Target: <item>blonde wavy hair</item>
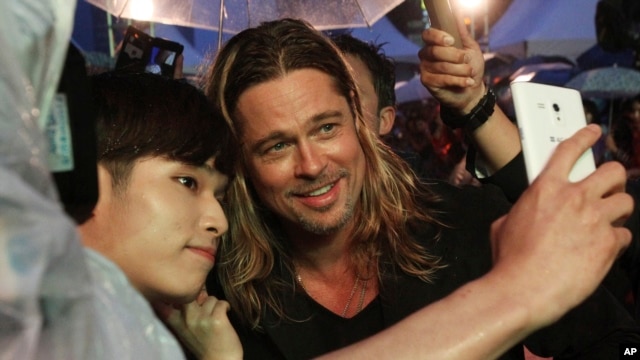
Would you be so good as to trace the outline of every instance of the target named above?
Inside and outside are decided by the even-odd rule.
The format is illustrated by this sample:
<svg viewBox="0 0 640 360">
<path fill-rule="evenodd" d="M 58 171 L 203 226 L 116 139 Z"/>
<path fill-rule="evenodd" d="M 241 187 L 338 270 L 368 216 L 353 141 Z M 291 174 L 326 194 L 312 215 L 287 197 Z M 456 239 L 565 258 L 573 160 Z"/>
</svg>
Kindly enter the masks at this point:
<svg viewBox="0 0 640 360">
<path fill-rule="evenodd" d="M 247 29 L 229 40 L 217 56 L 205 79 L 205 91 L 233 130 L 237 143 L 228 151 L 241 151 L 239 159 L 244 159 L 241 122 L 236 122 L 234 114 L 240 95 L 252 86 L 281 77 L 294 70 L 309 68 L 320 70 L 334 78 L 336 88 L 351 105 L 353 117 L 359 122 L 358 138 L 366 159 L 367 171 L 353 220 L 356 225 L 352 238 L 351 257 L 356 272 L 366 275 L 372 263 L 379 278 L 382 263 L 387 262 L 397 265 L 401 271 L 430 282 L 434 272 L 440 265 L 438 260 L 411 237 L 412 223 L 425 222 L 439 224 L 435 216 L 420 202 L 437 201 L 437 197 L 420 184 L 409 167 L 392 152 L 364 122 L 357 89 L 349 69 L 340 52 L 328 38 L 301 20 L 285 19 L 265 23 L 255 28 Z M 227 299 L 244 323 L 254 329 L 261 329 L 260 317 L 270 307 L 281 319 L 289 319 L 281 302 L 281 293 L 295 291 L 294 267 L 288 244 L 277 231 L 279 224 L 276 216 L 264 208 L 253 189 L 242 160 L 237 163 L 228 194 L 229 237 L 222 243 L 218 265 L 218 277 Z"/>
</svg>

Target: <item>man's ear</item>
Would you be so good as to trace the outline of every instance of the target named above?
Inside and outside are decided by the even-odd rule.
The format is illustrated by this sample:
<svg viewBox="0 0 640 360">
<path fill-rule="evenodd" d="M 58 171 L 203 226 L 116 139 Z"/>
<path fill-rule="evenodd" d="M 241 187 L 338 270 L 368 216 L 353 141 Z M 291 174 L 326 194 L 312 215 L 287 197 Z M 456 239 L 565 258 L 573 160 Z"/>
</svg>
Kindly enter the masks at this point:
<svg viewBox="0 0 640 360">
<path fill-rule="evenodd" d="M 382 136 L 388 134 L 392 130 L 395 120 L 396 115 L 396 111 L 395 107 L 391 106 L 386 106 L 380 110 L 379 115 L 380 120 L 379 135 Z"/>
</svg>

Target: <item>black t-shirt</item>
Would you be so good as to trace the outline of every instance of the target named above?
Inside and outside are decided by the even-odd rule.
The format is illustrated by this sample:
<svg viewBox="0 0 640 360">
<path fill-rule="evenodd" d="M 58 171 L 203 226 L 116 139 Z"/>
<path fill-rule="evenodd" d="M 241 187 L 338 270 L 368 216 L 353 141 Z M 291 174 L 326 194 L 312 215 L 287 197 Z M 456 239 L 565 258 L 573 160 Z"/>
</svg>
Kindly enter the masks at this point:
<svg viewBox="0 0 640 360">
<path fill-rule="evenodd" d="M 252 331 L 233 320 L 244 347 L 245 359 L 305 359 L 323 354 L 342 346 L 350 344 L 389 327 L 421 308 L 445 297 L 464 284 L 482 276 L 491 269 L 492 261 L 489 231 L 492 222 L 506 212 L 511 207 L 500 190 L 490 185 L 479 187 L 468 186 L 460 188 L 440 182 L 428 185 L 440 196 L 441 201 L 427 205 L 433 207 L 447 226 L 439 228 L 432 224 L 423 224 L 412 229 L 415 240 L 428 248 L 432 254 L 440 257 L 447 266 L 437 271 L 433 282 L 428 283 L 400 271 L 394 264 L 382 264 L 382 281 L 380 285 L 380 296 L 353 319 L 343 319 L 323 308 L 301 291 L 284 291 L 281 297 L 284 309 L 294 320 L 282 320 L 267 308 L 262 318 L 263 332 Z M 637 325 L 606 290 L 601 289 L 554 325 L 535 334 L 526 341 L 527 348 L 542 356 L 555 356 L 556 358 L 605 359 L 616 358 L 619 344 L 623 342 L 640 342 L 640 331 Z M 501 359 L 524 359 L 522 346 L 518 345 L 505 354 Z M 292 274 L 275 274 L 282 277 L 284 282 L 292 281 Z M 460 319 L 452 326 L 464 326 L 465 319 Z M 436 231 L 440 231 L 440 237 L 435 237 Z"/>
</svg>

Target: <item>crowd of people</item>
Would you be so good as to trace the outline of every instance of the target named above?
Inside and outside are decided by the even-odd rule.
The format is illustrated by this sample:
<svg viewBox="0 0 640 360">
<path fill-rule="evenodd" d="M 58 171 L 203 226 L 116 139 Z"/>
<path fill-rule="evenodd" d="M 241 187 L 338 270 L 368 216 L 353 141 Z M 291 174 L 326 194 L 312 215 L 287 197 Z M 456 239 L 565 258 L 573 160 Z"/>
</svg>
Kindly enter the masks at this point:
<svg viewBox="0 0 640 360">
<path fill-rule="evenodd" d="M 464 48 L 454 48 L 451 36 L 436 29 L 424 30 L 420 69 L 422 81 L 438 101 L 439 116 L 415 127 L 412 136 L 429 127 L 431 147 L 394 148 L 384 143 L 397 118 L 392 70 L 375 45 L 360 43 L 349 37 L 329 38 L 302 20 L 280 19 L 242 31 L 227 42 L 209 66 L 201 87 L 155 75 L 111 72 L 90 77 L 92 102 L 96 115 L 97 149 L 96 169 L 99 197 L 88 218 L 73 224 L 64 214 L 43 164 L 45 145 L 36 112 L 47 102 L 55 83 L 37 82 L 43 91 L 33 92 L 34 79 L 46 69 L 59 74 L 60 56 L 25 63 L 19 51 L 3 57 L 2 89 L 10 98 L 1 114 L 0 151 L 2 155 L 0 201 L 3 211 L 0 251 L 7 260 L 0 275 L 0 323 L 0 355 L 27 358 L 148 358 L 249 359 L 356 358 L 522 359 L 524 346 L 538 355 L 559 358 L 616 358 L 620 344 L 640 344 L 640 324 L 609 289 L 612 271 L 620 270 L 637 295 L 635 258 L 640 219 L 633 205 L 633 185 L 626 188 L 626 171 L 617 161 L 604 164 L 584 181 L 569 183 L 567 175 L 576 159 L 602 135 L 598 127 L 588 127 L 562 143 L 537 181 L 529 187 L 520 181 L 523 175 L 517 130 L 492 99 L 493 93 L 482 84 L 483 58 L 479 47 L 459 22 Z M 458 167 L 468 151 L 463 168 L 482 167 L 489 177 L 475 180 L 474 186 L 457 186 L 441 178 L 439 166 Z M 35 31 L 31 40 L 35 48 L 64 48 L 65 16 L 48 18 L 61 36 Z M 0 4 L 0 10 L 19 17 L 57 7 L 51 1 L 38 0 L 39 6 L 15 2 Z M 442 157 L 455 152 L 455 161 L 434 167 L 420 157 Z M 460 149 L 446 148 L 447 141 L 464 136 L 469 143 Z M 29 274 L 33 288 L 11 281 L 14 275 Z M 73 276 L 75 288 L 56 289 L 56 281 Z M 28 249 L 53 248 L 58 252 L 38 253 L 30 260 Z"/>
<path fill-rule="evenodd" d="M 476 183 L 470 173 L 458 171 L 465 170 L 465 155 L 469 145 L 461 129 L 451 129 L 444 125 L 440 117 L 439 102 L 432 98 L 397 104 L 397 118 L 392 129 L 383 138 L 392 148 L 419 154 L 419 167 L 433 178 L 448 180 L 457 185 L 470 183 Z M 613 100 L 594 99 L 584 98 L 583 103 L 587 123 L 598 124 L 602 130 L 602 138 L 592 147 L 597 167 L 605 162 L 613 160 L 621 162 L 625 166 L 629 179 L 640 177 L 640 112 L 640 94 L 629 98 L 621 98 Z M 510 119 L 515 122 L 515 114 L 509 113 Z M 504 100 L 498 102 L 502 105 Z"/>
<path fill-rule="evenodd" d="M 395 149 L 415 153 L 417 157 L 417 166 L 422 174 L 429 174 L 429 178 L 445 180 L 457 185 L 475 183 L 474 179 L 466 169 L 465 164 L 468 145 L 463 133 L 460 129 L 451 129 L 442 122 L 439 112 L 439 104 L 434 98 L 423 101 L 397 105 L 403 120 L 397 122 L 391 134 L 385 138 L 385 142 Z"/>
</svg>

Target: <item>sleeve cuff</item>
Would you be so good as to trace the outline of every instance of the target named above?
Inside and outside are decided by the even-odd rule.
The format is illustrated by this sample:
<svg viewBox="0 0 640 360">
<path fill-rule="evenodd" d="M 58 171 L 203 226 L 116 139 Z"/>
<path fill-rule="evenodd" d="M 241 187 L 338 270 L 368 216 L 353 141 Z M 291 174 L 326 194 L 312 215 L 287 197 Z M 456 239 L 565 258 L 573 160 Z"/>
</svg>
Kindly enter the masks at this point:
<svg viewBox="0 0 640 360">
<path fill-rule="evenodd" d="M 512 203 L 515 202 L 528 186 L 528 183 L 523 156 L 521 152 L 502 168 L 493 173 L 486 167 L 482 158 L 474 148 L 470 147 L 467 153 L 467 161 L 466 166 L 468 171 L 482 183 L 492 184 L 498 186 Z"/>
</svg>

